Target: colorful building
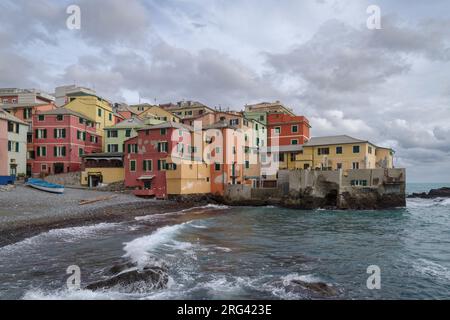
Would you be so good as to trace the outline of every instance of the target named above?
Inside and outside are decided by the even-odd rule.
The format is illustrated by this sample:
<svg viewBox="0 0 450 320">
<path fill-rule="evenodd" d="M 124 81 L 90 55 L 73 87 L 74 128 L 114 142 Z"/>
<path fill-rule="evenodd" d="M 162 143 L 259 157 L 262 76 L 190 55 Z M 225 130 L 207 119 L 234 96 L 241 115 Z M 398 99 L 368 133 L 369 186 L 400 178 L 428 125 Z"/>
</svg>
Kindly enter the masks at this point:
<svg viewBox="0 0 450 320">
<path fill-rule="evenodd" d="M 303 147 L 303 152 L 297 156 L 295 167 L 298 169 L 309 169 L 336 170 L 341 169 L 345 170 L 358 169 L 393 168 L 393 161 L 394 151 L 391 149 L 377 146 L 369 141 L 357 139 L 346 135 L 338 136 L 316 137 L 309 140 Z"/>
<path fill-rule="evenodd" d="M 133 137 L 137 136 L 137 130 L 143 127 L 144 123 L 141 119 L 137 118 L 130 118 L 119 123 L 111 127 L 105 128 L 105 151 L 108 153 L 124 153 L 124 145 L 125 141 Z"/>
<path fill-rule="evenodd" d="M 209 166 L 192 156 L 193 144 L 193 128 L 179 123 L 168 122 L 158 125 L 148 126 L 138 130 L 138 136 L 125 141 L 125 154 L 124 158 L 125 176 L 125 186 L 135 188 L 134 193 L 139 196 L 154 196 L 158 198 L 166 198 L 172 195 L 199 193 L 210 193 L 210 187 Z"/>
<path fill-rule="evenodd" d="M 109 184 L 125 181 L 125 174 L 123 160 L 123 153 L 92 153 L 94 154 L 82 155 L 83 160 L 81 178 L 81 185 L 93 188 L 97 187 L 103 184 Z"/>
<path fill-rule="evenodd" d="M 172 122 L 181 122 L 179 117 L 168 111 L 164 109 L 157 106 L 153 106 L 146 108 L 146 110 L 140 113 L 139 113 L 138 117 L 143 120 L 146 124 L 157 124 L 169 121 Z"/>
<path fill-rule="evenodd" d="M 85 94 L 96 95 L 96 94 L 95 90 L 88 88 L 78 86 L 74 85 L 67 85 L 63 86 L 60 86 L 56 88 L 55 89 L 55 104 L 57 107 L 61 107 L 70 102 L 70 100 L 69 96 L 75 94 Z"/>
<path fill-rule="evenodd" d="M 256 104 L 250 105 L 246 105 L 245 108 L 245 112 L 252 113 L 259 113 L 263 112 L 268 113 L 278 113 L 287 114 L 292 116 L 296 116 L 295 115 L 292 109 L 287 107 L 284 105 L 279 101 L 276 101 L 272 103 L 270 102 L 264 102 Z"/>
<path fill-rule="evenodd" d="M 68 94 L 69 102 L 63 107 L 76 112 L 82 115 L 88 119 L 92 119 L 94 121 L 97 134 L 102 137 L 102 145 L 103 151 L 105 147 L 104 129 L 111 126 L 115 125 L 118 121 L 118 119 L 113 112 L 111 105 L 108 101 L 98 96 L 81 92 L 82 93 L 78 93 Z"/>
<path fill-rule="evenodd" d="M 32 169 L 33 175 L 38 175 L 57 174 L 78 171 L 81 169 L 82 157 L 85 154 L 97 153 L 102 152 L 102 136 L 98 134 L 95 120 L 87 117 L 85 115 L 66 108 L 59 108 L 51 111 L 42 112 L 34 116 L 34 124 L 33 128 L 34 138 L 34 149 L 32 153 L 33 164 Z"/>
<path fill-rule="evenodd" d="M 196 118 L 203 115 L 207 113 L 213 113 L 216 111 L 211 108 L 199 102 L 193 101 L 182 101 L 175 104 L 170 103 L 168 104 L 164 104 L 160 105 L 161 108 L 172 113 L 173 114 L 183 120 Z"/>
<path fill-rule="evenodd" d="M 1 161 L 0 170 L 0 176 L 11 176 L 15 177 L 20 176 L 25 176 L 26 172 L 27 156 L 27 140 L 28 124 L 6 112 L 0 109 L 0 163 Z"/>
</svg>

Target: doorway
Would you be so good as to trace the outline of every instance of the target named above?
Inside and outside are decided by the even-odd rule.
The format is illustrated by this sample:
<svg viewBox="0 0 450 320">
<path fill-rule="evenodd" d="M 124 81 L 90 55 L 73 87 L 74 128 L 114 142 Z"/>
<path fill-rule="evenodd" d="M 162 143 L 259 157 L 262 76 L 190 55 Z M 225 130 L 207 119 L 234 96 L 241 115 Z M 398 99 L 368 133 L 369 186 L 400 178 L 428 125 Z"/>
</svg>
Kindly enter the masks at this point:
<svg viewBox="0 0 450 320">
<path fill-rule="evenodd" d="M 64 164 L 62 163 L 55 163 L 54 166 L 54 174 L 60 174 L 64 173 Z"/>
</svg>

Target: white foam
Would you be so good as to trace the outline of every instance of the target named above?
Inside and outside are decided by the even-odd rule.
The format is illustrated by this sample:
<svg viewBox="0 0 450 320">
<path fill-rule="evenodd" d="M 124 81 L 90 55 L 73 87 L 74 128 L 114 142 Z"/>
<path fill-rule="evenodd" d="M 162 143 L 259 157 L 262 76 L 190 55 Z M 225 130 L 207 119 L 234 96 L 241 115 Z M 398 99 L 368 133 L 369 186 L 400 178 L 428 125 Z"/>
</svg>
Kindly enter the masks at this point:
<svg viewBox="0 0 450 320">
<path fill-rule="evenodd" d="M 33 289 L 26 292 L 22 298 L 24 300 L 116 300 L 135 299 L 144 298 L 136 294 L 127 294 L 118 292 L 110 291 L 98 291 L 96 292 L 88 290 L 63 290 L 47 291 L 39 289 Z"/>
<path fill-rule="evenodd" d="M 42 244 L 49 241 L 54 241 L 56 240 L 62 242 L 74 242 L 79 240 L 96 236 L 98 232 L 117 228 L 120 225 L 116 223 L 101 223 L 96 225 L 76 227 L 58 229 L 54 229 L 26 239 L 16 243 L 0 248 L 0 254 L 10 252 L 14 252 L 17 250 L 24 249 L 33 248 Z"/>
<path fill-rule="evenodd" d="M 289 274 L 281 278 L 282 281 L 284 286 L 286 286 L 290 285 L 292 281 L 296 280 L 308 283 L 322 282 L 322 280 L 318 277 L 310 274 L 304 275 L 300 275 L 297 273 L 291 273 L 293 274 Z"/>
<path fill-rule="evenodd" d="M 142 265 L 148 262 L 151 256 L 151 252 L 163 244 L 170 242 L 173 238 L 188 222 L 182 224 L 167 226 L 160 228 L 150 235 L 138 238 L 130 242 L 125 243 L 124 250 L 127 253 L 123 256 L 130 259 L 139 265 Z"/>
<path fill-rule="evenodd" d="M 450 281 L 450 270 L 444 266 L 441 265 L 432 261 L 425 259 L 419 259 L 418 261 L 413 264 L 413 268 L 418 272 L 424 275 L 426 275 L 438 278 L 445 279 Z"/>
</svg>

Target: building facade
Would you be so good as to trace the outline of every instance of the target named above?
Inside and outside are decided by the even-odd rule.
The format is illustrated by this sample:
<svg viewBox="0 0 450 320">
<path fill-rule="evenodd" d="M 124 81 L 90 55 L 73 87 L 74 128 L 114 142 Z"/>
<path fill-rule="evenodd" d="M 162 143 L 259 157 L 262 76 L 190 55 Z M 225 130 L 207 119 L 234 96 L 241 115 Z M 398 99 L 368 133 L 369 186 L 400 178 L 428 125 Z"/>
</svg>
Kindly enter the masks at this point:
<svg viewBox="0 0 450 320">
<path fill-rule="evenodd" d="M 362 140 L 345 135 L 335 136 L 313 138 L 303 146 L 303 152 L 296 157 L 296 168 L 301 169 L 309 169 L 336 170 L 340 169 L 347 170 L 363 169 L 392 168 L 394 167 L 393 159 L 394 155 L 394 150 L 388 148 L 380 147 L 366 140 Z"/>
<path fill-rule="evenodd" d="M 130 118 L 119 123 L 111 127 L 105 128 L 105 149 L 106 153 L 123 153 L 125 141 L 138 135 L 136 131 L 144 126 L 144 122 L 138 118 Z"/>
<path fill-rule="evenodd" d="M 103 184 L 108 184 L 125 181 L 125 174 L 123 160 L 123 153 L 92 153 L 94 154 L 82 155 L 83 160 L 81 178 L 81 185 L 93 188 L 100 186 Z"/>
<path fill-rule="evenodd" d="M 7 150 L 8 146 L 8 125 L 7 114 L 1 108 L 0 111 L 0 177 L 4 177 L 9 176 L 8 163 L 8 154 Z M 0 183 L 2 183 L 1 180 Z"/>
<path fill-rule="evenodd" d="M 114 114 L 111 106 L 109 102 L 102 98 L 97 96 L 83 93 L 74 93 L 68 95 L 69 101 L 65 106 L 65 108 L 76 112 L 94 121 L 97 134 L 102 137 L 102 145 L 103 151 L 105 148 L 104 129 L 112 126 L 117 123 L 117 119 Z"/>
<path fill-rule="evenodd" d="M 10 115 L 7 116 L 8 124 L 8 167 L 10 176 L 25 176 L 27 171 L 27 144 L 28 124 L 17 118 Z"/>
<path fill-rule="evenodd" d="M 84 115 L 65 108 L 59 108 L 54 110 L 40 113 L 34 116 L 34 149 L 32 153 L 32 174 L 36 176 L 41 175 L 56 174 L 80 171 L 82 162 L 82 156 L 85 154 L 97 153 L 102 152 L 102 137 L 97 132 L 94 120 L 89 118 Z"/>
</svg>

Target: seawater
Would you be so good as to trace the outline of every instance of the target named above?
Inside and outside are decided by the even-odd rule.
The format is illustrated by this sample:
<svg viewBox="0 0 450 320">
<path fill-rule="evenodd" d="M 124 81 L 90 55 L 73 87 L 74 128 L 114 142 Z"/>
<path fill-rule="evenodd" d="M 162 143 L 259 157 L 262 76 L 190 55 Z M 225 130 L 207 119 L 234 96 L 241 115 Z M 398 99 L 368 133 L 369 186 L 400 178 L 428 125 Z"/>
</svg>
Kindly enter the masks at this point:
<svg viewBox="0 0 450 320">
<path fill-rule="evenodd" d="M 208 206 L 164 214 L 142 217 L 121 223 L 106 223 L 90 226 L 52 230 L 5 247 L 0 248 L 0 299 L 304 299 L 315 298 L 306 292 L 291 290 L 291 281 L 324 282 L 338 289 L 337 299 L 450 299 L 450 199 L 408 199 L 407 208 L 379 211 L 337 211 L 321 210 L 305 211 L 268 207 L 242 207 Z M 102 279 L 107 269 L 121 261 L 132 261 L 141 265 L 162 263 L 169 266 L 170 281 L 168 289 L 141 293 L 123 293 L 119 290 L 99 292 L 66 289 L 67 267 L 73 265 L 80 266 L 82 285 Z M 367 268 L 372 265 L 380 266 L 381 289 L 369 290 L 366 285 Z M 408 192 L 420 192 L 445 185 L 431 184 L 408 184 Z"/>
</svg>

